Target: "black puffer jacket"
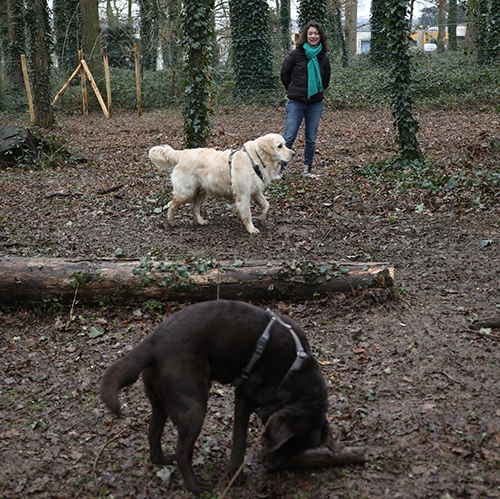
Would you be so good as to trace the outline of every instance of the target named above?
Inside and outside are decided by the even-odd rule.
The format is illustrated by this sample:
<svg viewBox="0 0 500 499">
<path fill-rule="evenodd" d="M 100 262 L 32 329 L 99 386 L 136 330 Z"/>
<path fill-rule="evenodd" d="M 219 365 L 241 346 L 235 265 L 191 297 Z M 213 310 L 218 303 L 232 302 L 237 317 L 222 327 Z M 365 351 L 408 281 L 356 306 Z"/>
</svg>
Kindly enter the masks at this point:
<svg viewBox="0 0 500 499">
<path fill-rule="evenodd" d="M 290 51 L 285 58 L 282 65 L 280 76 L 283 84 L 287 92 L 287 97 L 294 100 L 316 102 L 323 100 L 323 92 L 318 93 L 312 96 L 308 100 L 307 93 L 308 82 L 307 69 L 307 65 L 308 61 L 303 47 L 299 47 Z M 323 90 L 329 86 L 331 70 L 329 59 L 325 52 L 321 51 L 318 55 L 318 61 L 322 78 Z"/>
</svg>

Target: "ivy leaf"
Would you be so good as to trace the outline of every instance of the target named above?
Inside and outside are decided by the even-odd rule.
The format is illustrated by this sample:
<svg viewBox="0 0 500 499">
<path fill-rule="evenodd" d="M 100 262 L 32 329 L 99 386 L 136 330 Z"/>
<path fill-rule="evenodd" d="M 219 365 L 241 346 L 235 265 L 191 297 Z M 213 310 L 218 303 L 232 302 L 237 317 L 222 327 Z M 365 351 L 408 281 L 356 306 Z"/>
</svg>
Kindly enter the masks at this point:
<svg viewBox="0 0 500 499">
<path fill-rule="evenodd" d="M 92 327 L 88 333 L 88 337 L 92 339 L 102 336 L 104 333 L 104 332 L 95 327 Z"/>
</svg>

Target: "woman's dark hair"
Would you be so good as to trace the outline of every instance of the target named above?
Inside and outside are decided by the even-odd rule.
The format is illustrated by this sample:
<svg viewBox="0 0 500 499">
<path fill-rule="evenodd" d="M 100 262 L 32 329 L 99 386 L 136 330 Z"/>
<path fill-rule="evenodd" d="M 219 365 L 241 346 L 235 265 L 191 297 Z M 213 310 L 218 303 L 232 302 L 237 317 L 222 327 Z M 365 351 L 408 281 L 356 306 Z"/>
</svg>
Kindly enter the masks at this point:
<svg viewBox="0 0 500 499">
<path fill-rule="evenodd" d="M 315 21 L 310 21 L 303 26 L 300 36 L 296 44 L 296 48 L 302 47 L 307 41 L 307 32 L 311 26 L 317 29 L 320 36 L 320 41 L 322 45 L 322 51 L 326 53 L 328 51 L 329 47 L 328 37 L 326 32 L 323 27 L 319 22 Z"/>
</svg>

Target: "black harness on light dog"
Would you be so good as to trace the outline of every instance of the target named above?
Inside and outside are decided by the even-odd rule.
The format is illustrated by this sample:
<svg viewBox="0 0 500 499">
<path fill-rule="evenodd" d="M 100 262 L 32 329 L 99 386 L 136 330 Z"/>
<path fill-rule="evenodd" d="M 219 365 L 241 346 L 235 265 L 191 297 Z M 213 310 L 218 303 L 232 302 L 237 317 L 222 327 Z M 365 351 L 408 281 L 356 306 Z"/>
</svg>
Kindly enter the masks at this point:
<svg viewBox="0 0 500 499">
<path fill-rule="evenodd" d="M 249 378 L 251 372 L 255 364 L 261 356 L 265 348 L 270 337 L 270 332 L 274 323 L 277 322 L 288 329 L 294 340 L 296 348 L 296 358 L 284 377 L 280 385 L 281 385 L 291 372 L 299 370 L 303 362 L 308 356 L 303 347 L 297 335 L 291 326 L 283 321 L 272 312 L 268 310 L 267 312 L 270 316 L 270 320 L 266 328 L 258 341 L 254 352 L 249 362 L 241 374 L 234 379 L 231 384 L 236 388 Z"/>
<path fill-rule="evenodd" d="M 255 172 L 262 181 L 264 183 L 264 179 L 261 171 L 258 164 L 256 164 L 252 157 L 250 155 L 244 145 L 243 147 L 238 149 L 236 148 L 231 149 L 230 155 L 228 159 L 229 168 L 231 169 L 232 164 L 232 160 L 235 153 L 241 150 L 245 152 L 249 158 L 251 162 L 253 168 Z M 265 169 L 265 166 L 262 160 L 258 154 L 259 153 L 256 153 L 258 158 L 259 158 L 261 164 Z"/>
</svg>

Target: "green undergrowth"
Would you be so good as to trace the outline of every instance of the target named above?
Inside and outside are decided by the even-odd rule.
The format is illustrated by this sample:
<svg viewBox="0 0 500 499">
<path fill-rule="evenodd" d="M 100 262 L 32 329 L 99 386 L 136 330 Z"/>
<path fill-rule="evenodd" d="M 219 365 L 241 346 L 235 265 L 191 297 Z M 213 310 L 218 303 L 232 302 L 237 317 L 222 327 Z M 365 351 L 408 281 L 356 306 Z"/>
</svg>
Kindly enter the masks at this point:
<svg viewBox="0 0 500 499">
<path fill-rule="evenodd" d="M 395 156 L 389 159 L 365 165 L 354 170 L 354 174 L 368 179 L 379 185 L 383 184 L 389 188 L 401 192 L 407 192 L 413 189 L 423 189 L 432 194 L 452 194 L 459 195 L 463 192 L 473 193 L 473 198 L 479 200 L 488 196 L 498 200 L 500 196 L 500 168 L 496 170 L 457 168 L 452 169 L 447 165 L 433 163 L 425 160 L 419 161 L 404 161 Z"/>
</svg>

